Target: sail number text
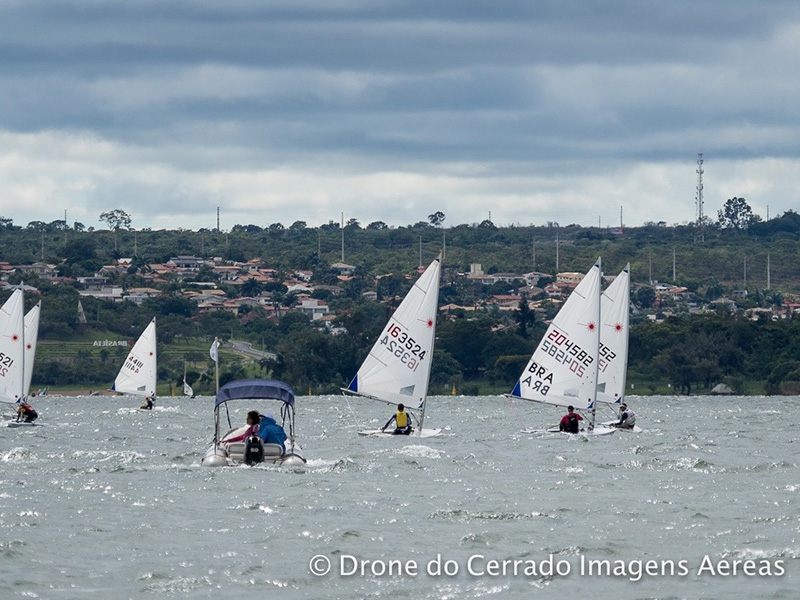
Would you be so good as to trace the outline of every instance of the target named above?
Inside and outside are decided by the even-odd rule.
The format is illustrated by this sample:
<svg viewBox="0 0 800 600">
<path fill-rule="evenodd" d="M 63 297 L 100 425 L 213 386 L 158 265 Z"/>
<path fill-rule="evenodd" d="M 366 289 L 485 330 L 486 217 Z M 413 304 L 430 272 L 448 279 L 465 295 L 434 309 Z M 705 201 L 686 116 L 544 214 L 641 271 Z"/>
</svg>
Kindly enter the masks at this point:
<svg viewBox="0 0 800 600">
<path fill-rule="evenodd" d="M 14 364 L 14 360 L 12 357 L 8 356 L 1 352 L 0 353 L 0 376 L 4 377 L 8 374 L 8 369 Z"/>
<path fill-rule="evenodd" d="M 598 369 L 600 372 L 604 372 L 610 363 L 616 358 L 616 354 L 609 348 L 601 343 L 599 349 L 598 365 Z"/>
<path fill-rule="evenodd" d="M 576 373 L 579 377 L 583 377 L 584 367 L 589 366 L 594 362 L 594 358 L 577 344 L 573 342 L 564 334 L 556 330 L 552 330 L 542 344 L 542 349 L 548 354 L 553 357 L 559 362 L 568 365 L 572 371 Z"/>
<path fill-rule="evenodd" d="M 380 341 L 382 345 L 386 346 L 387 350 L 396 357 L 411 370 L 415 372 L 421 361 L 425 358 L 426 351 L 405 331 L 398 324 L 391 324 L 387 329 L 385 334 Z"/>
<path fill-rule="evenodd" d="M 565 335 L 557 330 L 552 330 L 542 342 L 541 350 L 558 362 L 565 365 L 581 379 L 584 375 L 587 367 L 591 366 L 594 361 L 594 357 L 584 350 L 577 344 L 573 342 Z M 522 382 L 529 386 L 532 390 L 546 396 L 553 382 L 553 372 L 544 366 L 532 360 L 527 370 L 528 375 L 522 379 Z M 598 368 L 602 373 L 617 355 L 611 349 L 600 343 L 598 361 Z"/>
<path fill-rule="evenodd" d="M 130 355 L 126 361 L 124 365 L 127 369 L 134 371 L 134 373 L 138 373 L 141 368 L 143 368 L 144 364 L 141 360 L 132 355 Z"/>
</svg>

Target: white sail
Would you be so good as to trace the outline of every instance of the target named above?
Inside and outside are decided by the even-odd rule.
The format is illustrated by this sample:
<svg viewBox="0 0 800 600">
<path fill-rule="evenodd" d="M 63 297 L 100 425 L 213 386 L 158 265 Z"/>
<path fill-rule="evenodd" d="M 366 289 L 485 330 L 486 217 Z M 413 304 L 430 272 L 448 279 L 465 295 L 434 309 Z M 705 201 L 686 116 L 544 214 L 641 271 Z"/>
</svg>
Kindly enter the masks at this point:
<svg viewBox="0 0 800 600">
<path fill-rule="evenodd" d="M 190 397 L 194 397 L 194 393 L 192 388 L 184 379 L 183 388 L 183 392 L 184 396 Z"/>
<path fill-rule="evenodd" d="M 411 408 L 423 407 L 427 394 L 431 365 L 433 356 L 441 265 L 438 257 L 427 268 L 414 285 L 388 322 L 353 380 L 345 391 L 383 401 L 389 404 L 403 403 Z"/>
<path fill-rule="evenodd" d="M 81 302 L 79 299 L 78 304 L 78 323 L 81 324 L 86 324 L 87 322 L 86 316 Z"/>
<path fill-rule="evenodd" d="M 24 397 L 25 365 L 24 332 L 24 296 L 21 289 L 16 289 L 5 303 L 0 308 L 0 402 L 13 403 Z"/>
<path fill-rule="evenodd" d="M 156 319 L 154 318 L 141 335 L 128 355 L 117 376 L 112 389 L 120 393 L 145 396 L 151 395 L 155 396 L 157 376 L 156 329 Z"/>
<path fill-rule="evenodd" d="M 41 300 L 24 316 L 24 340 L 25 346 L 23 396 L 29 396 L 38 339 L 38 334 L 41 306 Z"/>
<path fill-rule="evenodd" d="M 556 316 L 543 337 L 510 395 L 532 401 L 561 406 L 574 405 L 575 409 L 586 410 L 593 406 L 596 394 L 599 344 L 601 266 L 600 258 L 572 292 Z"/>
<path fill-rule="evenodd" d="M 600 334 L 600 349 L 598 365 L 599 379 L 597 401 L 616 405 L 622 402 L 625 394 L 629 337 L 630 287 L 630 265 L 628 264 L 605 291 L 601 299 L 601 314 L 602 324 Z"/>
</svg>

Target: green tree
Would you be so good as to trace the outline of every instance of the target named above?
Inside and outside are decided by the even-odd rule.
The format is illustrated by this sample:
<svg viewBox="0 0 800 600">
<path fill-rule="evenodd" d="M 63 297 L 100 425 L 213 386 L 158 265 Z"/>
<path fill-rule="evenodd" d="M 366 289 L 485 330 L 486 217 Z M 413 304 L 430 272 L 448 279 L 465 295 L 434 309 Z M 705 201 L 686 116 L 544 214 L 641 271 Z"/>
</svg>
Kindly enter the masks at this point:
<svg viewBox="0 0 800 600">
<path fill-rule="evenodd" d="M 131 218 L 129 214 L 120 209 L 115 209 L 100 214 L 99 220 L 106 223 L 110 229 L 117 230 L 121 228 L 129 229 L 131 225 Z"/>
<path fill-rule="evenodd" d="M 435 227 L 440 227 L 446 218 L 444 213 L 440 211 L 436 211 L 428 216 L 428 222 Z"/>
<path fill-rule="evenodd" d="M 117 234 L 119 229 L 122 228 L 129 229 L 131 225 L 131 218 L 129 214 L 120 209 L 115 209 L 100 214 L 99 220 L 106 223 L 110 229 L 114 230 L 114 251 L 117 252 Z"/>
<path fill-rule="evenodd" d="M 744 198 L 735 197 L 727 200 L 722 209 L 718 211 L 718 222 L 723 229 L 732 229 L 736 231 L 745 231 L 754 223 L 761 221 L 754 216 L 751 208 Z"/>
<path fill-rule="evenodd" d="M 514 317 L 518 326 L 518 332 L 521 337 L 526 338 L 529 336 L 528 328 L 535 325 L 535 312 L 530 309 L 528 299 L 526 294 L 522 294 L 517 310 L 514 311 Z"/>
<path fill-rule="evenodd" d="M 254 278 L 250 276 L 240 287 L 240 292 L 241 296 L 249 297 L 253 297 L 257 296 L 262 292 L 263 288 L 262 284 Z"/>
</svg>

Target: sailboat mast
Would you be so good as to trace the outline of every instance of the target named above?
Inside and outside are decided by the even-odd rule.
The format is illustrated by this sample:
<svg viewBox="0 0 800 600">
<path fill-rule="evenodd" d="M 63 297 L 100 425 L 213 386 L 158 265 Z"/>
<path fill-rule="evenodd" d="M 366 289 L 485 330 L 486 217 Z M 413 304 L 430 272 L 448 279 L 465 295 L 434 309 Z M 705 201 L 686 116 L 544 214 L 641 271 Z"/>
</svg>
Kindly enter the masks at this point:
<svg viewBox="0 0 800 600">
<path fill-rule="evenodd" d="M 600 339 L 601 321 L 602 285 L 602 263 L 601 258 L 598 258 L 597 265 L 599 269 L 599 279 L 595 318 L 596 318 L 597 328 L 595 351 L 594 355 L 596 359 L 593 363 L 593 382 L 591 388 L 591 408 L 589 430 L 593 431 L 595 427 L 596 415 L 597 390 L 599 375 Z"/>
<path fill-rule="evenodd" d="M 441 278 L 441 271 L 443 267 L 444 253 L 444 246 L 441 254 L 438 258 L 439 264 L 439 272 L 433 287 L 432 293 L 435 299 L 432 303 L 433 308 L 431 317 L 432 329 L 435 333 L 437 324 L 439 290 Z M 424 389 L 424 394 L 422 398 L 422 409 L 419 426 L 420 433 L 422 432 L 427 402 L 427 391 L 428 387 L 427 383 L 429 382 L 435 344 L 435 334 L 431 340 L 430 353 L 430 359 L 426 366 L 427 371 L 426 378 L 426 385 Z"/>
<path fill-rule="evenodd" d="M 426 398 L 422 398 L 422 409 L 419 422 L 419 429 L 421 433 L 423 426 L 425 414 L 425 410 L 427 402 L 426 403 Z"/>
<path fill-rule="evenodd" d="M 629 334 L 629 316 L 631 303 L 630 296 L 630 263 L 627 263 L 625 270 L 628 282 L 625 293 L 623 296 L 623 300 L 625 308 L 625 320 L 624 322 L 625 330 L 624 334 L 627 341 Z M 626 340 L 623 367 L 621 375 L 621 385 L 620 402 L 625 402 L 625 398 L 627 394 L 627 374 L 628 352 L 628 344 Z"/>
<path fill-rule="evenodd" d="M 25 313 L 24 306 L 24 295 L 23 282 L 20 283 L 21 299 L 21 309 L 22 317 L 21 338 L 22 344 L 21 363 L 22 367 L 21 371 L 22 375 L 20 379 L 20 383 L 19 398 L 21 402 L 25 401 L 24 394 L 25 396 L 25 359 L 26 351 L 25 328 L 24 317 Z"/>
<path fill-rule="evenodd" d="M 219 366 L 218 354 L 214 361 L 215 363 L 215 375 L 216 393 L 218 393 L 220 388 L 219 383 Z M 218 345 L 218 339 L 216 336 L 213 344 Z"/>
</svg>

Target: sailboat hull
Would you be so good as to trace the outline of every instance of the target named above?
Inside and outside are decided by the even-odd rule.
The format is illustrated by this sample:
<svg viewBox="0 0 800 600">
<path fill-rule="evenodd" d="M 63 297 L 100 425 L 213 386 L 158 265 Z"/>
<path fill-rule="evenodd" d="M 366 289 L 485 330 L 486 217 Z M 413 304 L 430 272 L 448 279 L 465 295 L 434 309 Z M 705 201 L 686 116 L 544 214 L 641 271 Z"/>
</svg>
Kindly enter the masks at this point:
<svg viewBox="0 0 800 600">
<path fill-rule="evenodd" d="M 440 435 L 442 430 L 440 429 L 432 429 L 414 430 L 410 435 L 396 435 L 389 431 L 383 431 L 379 429 L 373 430 L 363 430 L 358 432 L 360 436 L 375 437 L 387 437 L 410 438 L 423 438 L 434 437 Z"/>
<path fill-rule="evenodd" d="M 13 428 L 28 427 L 36 427 L 44 425 L 43 423 L 31 422 L 18 422 L 13 420 L 7 422 L 7 427 Z"/>
<path fill-rule="evenodd" d="M 576 434 L 559 431 L 558 427 L 553 427 L 546 429 L 536 429 L 530 428 L 522 430 L 520 433 L 537 435 L 550 434 L 557 434 L 565 436 L 572 436 L 593 437 L 604 436 L 614 434 L 617 430 L 616 428 L 601 426 L 595 426 L 595 428 L 591 430 L 585 429 Z"/>
<path fill-rule="evenodd" d="M 636 424 L 633 428 L 618 428 L 613 426 L 618 422 L 616 421 L 609 421 L 601 424 L 605 427 L 609 427 L 617 430 L 623 432 L 640 433 L 644 430 Z"/>
</svg>

